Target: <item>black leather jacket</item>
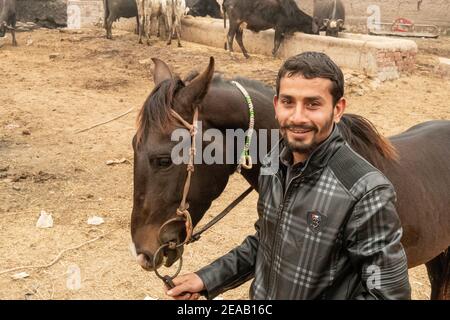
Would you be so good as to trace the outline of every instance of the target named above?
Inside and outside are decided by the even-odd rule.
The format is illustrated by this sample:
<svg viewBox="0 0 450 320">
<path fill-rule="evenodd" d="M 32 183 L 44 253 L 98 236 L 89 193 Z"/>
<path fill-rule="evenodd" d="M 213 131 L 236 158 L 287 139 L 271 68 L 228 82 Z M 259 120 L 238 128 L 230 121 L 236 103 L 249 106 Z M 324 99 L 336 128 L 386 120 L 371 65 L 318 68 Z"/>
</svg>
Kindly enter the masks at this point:
<svg viewBox="0 0 450 320">
<path fill-rule="evenodd" d="M 235 287 L 254 277 L 250 292 L 251 299 L 410 299 L 411 293 L 408 277 L 407 260 L 401 243 L 402 229 L 394 204 L 395 200 L 394 188 L 384 175 L 351 149 L 343 139 L 336 125 L 330 137 L 317 148 L 304 165 L 295 172 L 289 182 L 285 182 L 286 168 L 277 152 L 270 152 L 263 164 L 263 169 L 272 168 L 274 163 L 280 163 L 274 174 L 260 175 L 259 181 L 258 220 L 255 225 L 256 233 L 246 238 L 242 244 L 211 264 L 196 272 L 205 284 L 207 297 L 212 298 L 225 291 Z M 280 146 L 282 160 L 287 153 L 282 140 Z"/>
</svg>

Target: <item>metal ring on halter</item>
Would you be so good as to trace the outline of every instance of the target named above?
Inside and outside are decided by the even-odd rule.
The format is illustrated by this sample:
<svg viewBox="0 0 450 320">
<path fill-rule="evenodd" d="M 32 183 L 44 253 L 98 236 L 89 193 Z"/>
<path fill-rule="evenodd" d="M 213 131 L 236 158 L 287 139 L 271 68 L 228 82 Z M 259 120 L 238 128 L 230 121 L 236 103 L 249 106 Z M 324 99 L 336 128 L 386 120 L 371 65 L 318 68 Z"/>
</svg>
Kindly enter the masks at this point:
<svg viewBox="0 0 450 320">
<path fill-rule="evenodd" d="M 153 257 L 153 261 L 154 271 L 158 278 L 159 278 L 164 281 L 165 279 L 165 277 L 161 275 L 158 271 L 157 264 L 156 264 L 158 256 L 162 249 L 163 249 L 169 246 L 171 244 L 167 243 L 160 246 L 155 253 Z M 175 273 L 172 277 L 169 277 L 172 279 L 176 277 L 180 272 L 182 268 L 183 259 L 182 255 L 180 255 L 179 260 L 179 265 Z"/>
<path fill-rule="evenodd" d="M 175 218 L 170 219 L 167 221 L 160 227 L 158 235 L 158 239 L 160 243 L 163 243 L 161 236 L 163 228 L 167 226 L 168 224 L 176 222 L 184 222 L 189 224 L 189 228 L 187 225 L 186 227 L 186 237 L 184 241 L 176 245 L 175 248 L 176 249 L 183 246 L 184 245 L 190 240 L 192 233 L 192 221 L 190 215 L 186 210 L 187 214 L 185 213 L 184 212 L 184 217 L 179 216 Z M 169 245 L 167 242 L 166 244 L 162 244 L 165 245 Z"/>
</svg>

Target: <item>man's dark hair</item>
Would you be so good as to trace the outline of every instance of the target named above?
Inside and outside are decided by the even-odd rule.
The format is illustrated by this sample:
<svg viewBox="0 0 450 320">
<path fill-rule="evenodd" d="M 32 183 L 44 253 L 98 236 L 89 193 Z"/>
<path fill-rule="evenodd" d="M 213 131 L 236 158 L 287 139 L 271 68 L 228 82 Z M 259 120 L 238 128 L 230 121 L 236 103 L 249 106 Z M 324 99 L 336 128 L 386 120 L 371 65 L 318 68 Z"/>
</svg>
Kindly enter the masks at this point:
<svg viewBox="0 0 450 320">
<path fill-rule="evenodd" d="M 319 52 L 305 52 L 289 58 L 288 58 L 279 71 L 276 83 L 276 92 L 279 96 L 281 78 L 286 77 L 290 77 L 300 75 L 307 79 L 320 78 L 325 78 L 331 80 L 332 84 L 330 92 L 333 97 L 333 107 L 344 96 L 344 77 L 341 70 L 326 54 Z"/>
</svg>

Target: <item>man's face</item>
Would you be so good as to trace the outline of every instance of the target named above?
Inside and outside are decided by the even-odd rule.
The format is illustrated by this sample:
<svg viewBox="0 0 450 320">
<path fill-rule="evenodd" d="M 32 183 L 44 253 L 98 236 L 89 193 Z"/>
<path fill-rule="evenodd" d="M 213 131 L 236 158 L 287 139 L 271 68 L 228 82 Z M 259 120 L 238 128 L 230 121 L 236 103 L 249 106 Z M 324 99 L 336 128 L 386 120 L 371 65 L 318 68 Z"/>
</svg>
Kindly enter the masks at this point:
<svg viewBox="0 0 450 320">
<path fill-rule="evenodd" d="M 320 78 L 306 79 L 300 75 L 289 77 L 283 77 L 280 82 L 280 90 L 279 95 L 274 98 L 275 113 L 280 125 L 281 134 L 294 154 L 294 160 L 304 161 L 315 148 L 329 136 L 333 128 L 333 123 L 339 121 L 345 108 L 345 99 L 341 99 L 334 108 L 333 104 L 333 98 L 330 91 L 332 83 L 330 79 Z"/>
</svg>

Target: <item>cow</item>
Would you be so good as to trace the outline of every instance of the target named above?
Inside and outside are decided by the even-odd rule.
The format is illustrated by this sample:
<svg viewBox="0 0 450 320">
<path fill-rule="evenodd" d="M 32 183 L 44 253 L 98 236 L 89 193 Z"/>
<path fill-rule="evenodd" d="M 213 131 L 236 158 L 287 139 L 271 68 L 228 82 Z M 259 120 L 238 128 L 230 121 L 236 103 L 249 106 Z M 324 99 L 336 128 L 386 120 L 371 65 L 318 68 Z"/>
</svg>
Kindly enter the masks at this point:
<svg viewBox="0 0 450 320">
<path fill-rule="evenodd" d="M 143 36 L 147 38 L 147 45 L 150 45 L 152 22 L 155 21 L 156 23 L 157 37 L 161 36 L 160 35 L 160 19 L 166 17 L 163 17 L 163 12 L 167 6 L 167 0 L 136 0 L 137 7 L 138 13 L 138 17 L 140 26 L 139 31 L 138 43 L 142 44 L 142 38 Z"/>
<path fill-rule="evenodd" d="M 165 12 L 166 14 L 167 28 L 169 36 L 168 35 L 167 45 L 170 45 L 174 33 L 176 33 L 178 45 L 178 47 L 182 47 L 181 42 L 181 20 L 185 14 L 186 8 L 186 4 L 185 0 L 166 0 L 168 3 L 167 9 Z"/>
<path fill-rule="evenodd" d="M 233 41 L 235 36 L 245 58 L 249 58 L 248 53 L 243 44 L 243 30 L 244 26 L 248 29 L 254 32 L 275 28 L 274 47 L 271 53 L 275 56 L 285 36 L 297 32 L 301 32 L 311 34 L 319 34 L 319 29 L 312 17 L 300 10 L 294 0 L 255 0 L 251 1 L 243 0 L 224 0 L 223 4 L 224 20 L 224 26 L 226 29 L 226 20 L 228 14 L 229 22 L 229 28 L 226 46 L 230 52 L 233 52 Z"/>
<path fill-rule="evenodd" d="M 186 6 L 188 10 L 187 14 L 193 16 L 199 16 L 204 17 L 209 16 L 213 18 L 222 18 L 221 8 L 217 0 L 186 0 Z"/>
<path fill-rule="evenodd" d="M 319 27 L 320 31 L 326 31 L 326 35 L 331 36 L 338 37 L 339 32 L 345 30 L 344 26 L 345 18 L 345 8 L 341 0 L 316 0 L 314 2 L 313 17 L 315 22 Z"/>
<path fill-rule="evenodd" d="M 186 10 L 185 0 L 136 0 L 138 11 L 138 16 L 140 21 L 139 36 L 138 42 L 142 44 L 142 36 L 147 36 L 147 45 L 150 45 L 151 29 L 153 20 L 156 20 L 157 37 L 160 37 L 160 19 L 163 18 L 168 36 L 167 45 L 170 45 L 175 32 L 178 40 L 178 46 L 181 47 L 181 20 Z"/>
<path fill-rule="evenodd" d="M 0 0 L 0 37 L 4 37 L 6 33 L 6 30 L 10 30 L 12 37 L 12 45 L 17 47 L 17 43 L 15 35 L 16 19 L 16 0 Z"/>
<path fill-rule="evenodd" d="M 106 35 L 107 39 L 112 39 L 112 23 L 120 18 L 129 18 L 136 17 L 137 21 L 137 30 L 139 30 L 139 22 L 137 8 L 135 0 L 103 0 L 104 8 L 104 27 L 106 30 Z"/>
</svg>

